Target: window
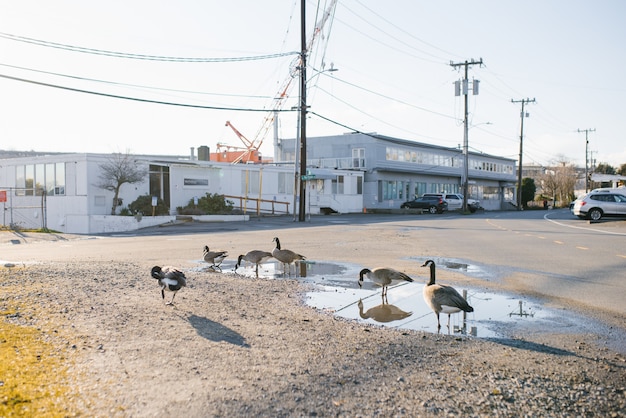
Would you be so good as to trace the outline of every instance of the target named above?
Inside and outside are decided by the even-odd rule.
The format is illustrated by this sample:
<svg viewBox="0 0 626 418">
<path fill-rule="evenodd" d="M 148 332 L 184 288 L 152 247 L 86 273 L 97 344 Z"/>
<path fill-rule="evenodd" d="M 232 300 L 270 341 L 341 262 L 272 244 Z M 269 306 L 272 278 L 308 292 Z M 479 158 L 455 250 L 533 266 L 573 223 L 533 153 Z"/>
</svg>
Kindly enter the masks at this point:
<svg viewBox="0 0 626 418">
<path fill-rule="evenodd" d="M 160 197 L 163 201 L 165 205 L 169 208 L 170 204 L 170 175 L 168 166 L 153 165 L 149 165 L 149 185 L 150 195 Z"/>
<path fill-rule="evenodd" d="M 500 191 L 498 187 L 494 187 L 486 186 L 483 189 L 483 195 L 482 199 L 485 200 L 499 200 L 500 198 Z"/>
<path fill-rule="evenodd" d="M 294 187 L 294 183 L 295 181 L 293 173 L 278 173 L 278 193 L 289 194 L 293 193 Z"/>
<path fill-rule="evenodd" d="M 32 196 L 34 193 L 34 187 L 35 183 L 34 174 L 34 165 L 27 165 L 25 168 L 26 175 L 25 176 L 25 195 Z"/>
<path fill-rule="evenodd" d="M 364 168 L 365 166 L 364 156 L 365 154 L 365 149 L 363 148 L 355 148 L 353 149 L 352 150 L 352 157 L 353 159 L 352 168 Z"/>
<path fill-rule="evenodd" d="M 419 182 L 415 184 L 414 193 L 415 196 L 418 197 L 426 193 L 427 188 L 427 184 L 424 182 Z"/>
<path fill-rule="evenodd" d="M 243 195 L 254 194 L 259 194 L 260 190 L 260 183 L 259 185 L 260 178 L 259 171 L 253 171 L 247 170 L 242 173 L 243 174 L 242 179 L 242 186 L 241 190 Z"/>
<path fill-rule="evenodd" d="M 337 176 L 337 178 L 336 179 L 332 179 L 332 194 L 344 194 L 344 176 Z"/>
<path fill-rule="evenodd" d="M 35 195 L 39 196 L 43 195 L 45 184 L 45 164 L 35 164 L 35 176 L 34 191 Z"/>
<path fill-rule="evenodd" d="M 16 166 L 16 180 L 15 185 L 16 189 L 15 194 L 22 196 L 41 196 L 44 192 L 48 195 L 65 195 L 65 163 L 47 163 L 45 164 L 33 164 Z"/>
<path fill-rule="evenodd" d="M 383 200 L 392 200 L 397 198 L 398 194 L 398 182 L 394 181 L 383 181 L 382 184 L 382 194 Z"/>
<path fill-rule="evenodd" d="M 363 193 L 363 177 L 359 176 L 357 178 L 357 193 L 358 195 L 362 195 Z"/>
</svg>

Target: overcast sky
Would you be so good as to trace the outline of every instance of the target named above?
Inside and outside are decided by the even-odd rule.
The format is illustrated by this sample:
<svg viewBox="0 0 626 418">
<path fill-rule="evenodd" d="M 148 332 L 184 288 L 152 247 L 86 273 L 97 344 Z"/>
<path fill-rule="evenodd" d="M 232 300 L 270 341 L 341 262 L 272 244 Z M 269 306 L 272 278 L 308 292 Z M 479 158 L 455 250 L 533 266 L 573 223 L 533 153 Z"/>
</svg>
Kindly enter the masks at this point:
<svg viewBox="0 0 626 418">
<path fill-rule="evenodd" d="M 313 38 L 314 20 L 319 20 L 331 2 L 307 2 L 307 39 L 312 41 L 308 72 L 308 136 L 339 134 L 352 131 L 370 132 L 454 148 L 463 143 L 463 98 L 454 96 L 454 82 L 465 74 L 449 64 L 482 59 L 483 65 L 469 66 L 469 79 L 480 80 L 479 95 L 469 95 L 469 149 L 515 159 L 519 158 L 521 104 L 510 100 L 537 99 L 525 107 L 530 116 L 524 120 L 524 162 L 546 165 L 562 159 L 585 166 L 585 133 L 577 131 L 589 129 L 589 157 L 616 167 L 626 162 L 626 141 L 624 136 L 626 45 L 626 1 L 530 0 L 523 2 L 450 0 L 443 2 L 412 0 L 339 0 L 322 30 Z M 262 141 L 262 154 L 272 157 L 273 127 L 264 132 L 271 109 L 280 109 L 278 136 L 292 139 L 297 134 L 297 113 L 290 110 L 297 105 L 298 79 L 291 79 L 300 46 L 300 0 L 228 1 L 112 0 L 108 2 L 0 0 L 0 117 L 0 149 L 73 152 L 122 152 L 187 155 L 190 148 L 206 144 L 214 152 L 217 143 L 244 146 L 225 122 L 229 121 L 251 141 Z M 275 99 L 287 84 L 287 97 L 280 102 Z"/>
</svg>

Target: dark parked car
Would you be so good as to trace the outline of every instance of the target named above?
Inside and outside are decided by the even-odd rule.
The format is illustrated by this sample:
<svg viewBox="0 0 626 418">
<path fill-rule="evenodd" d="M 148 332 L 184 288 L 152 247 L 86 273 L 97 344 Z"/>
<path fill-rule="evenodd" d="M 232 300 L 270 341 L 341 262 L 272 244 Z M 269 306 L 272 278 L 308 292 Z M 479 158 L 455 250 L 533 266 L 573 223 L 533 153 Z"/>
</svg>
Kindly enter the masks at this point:
<svg viewBox="0 0 626 418">
<path fill-rule="evenodd" d="M 429 213 L 442 213 L 448 209 L 448 204 L 442 197 L 438 196 L 421 196 L 423 197 L 418 197 L 413 200 L 405 202 L 401 205 L 402 210 L 406 208 L 428 210 Z"/>
</svg>

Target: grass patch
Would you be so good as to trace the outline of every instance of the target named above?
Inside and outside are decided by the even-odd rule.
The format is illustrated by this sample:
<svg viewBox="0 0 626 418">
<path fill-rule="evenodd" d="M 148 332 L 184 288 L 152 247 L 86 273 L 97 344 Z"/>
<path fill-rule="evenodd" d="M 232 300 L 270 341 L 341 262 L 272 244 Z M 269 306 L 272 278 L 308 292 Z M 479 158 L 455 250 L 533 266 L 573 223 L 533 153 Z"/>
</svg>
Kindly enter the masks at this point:
<svg viewBox="0 0 626 418">
<path fill-rule="evenodd" d="M 0 417 L 19 417 L 26 416 L 49 417 L 64 417 L 77 415 L 70 403 L 71 394 L 68 378 L 68 354 L 43 330 L 36 326 L 37 318 L 43 314 L 39 309 L 34 295 L 23 287 L 7 284 L 7 270 L 0 270 L 0 288 L 2 292 L 0 299 Z"/>
</svg>

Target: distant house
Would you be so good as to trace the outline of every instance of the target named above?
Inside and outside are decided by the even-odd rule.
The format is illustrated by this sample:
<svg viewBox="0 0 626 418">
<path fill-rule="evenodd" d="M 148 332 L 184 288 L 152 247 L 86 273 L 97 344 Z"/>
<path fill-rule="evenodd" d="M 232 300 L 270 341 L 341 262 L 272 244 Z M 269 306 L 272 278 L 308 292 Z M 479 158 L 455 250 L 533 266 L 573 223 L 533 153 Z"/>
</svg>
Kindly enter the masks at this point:
<svg viewBox="0 0 626 418">
<path fill-rule="evenodd" d="M 399 208 L 402 202 L 429 192 L 442 192 L 463 193 L 464 156 L 459 148 L 449 148 L 374 134 L 356 133 L 349 133 L 342 135 L 307 138 L 307 166 L 312 169 L 360 171 L 364 173 L 363 184 L 357 184 L 358 189 L 363 191 L 364 208 Z M 469 152 L 468 157 L 469 198 L 479 199 L 486 210 L 497 210 L 508 209 L 512 207 L 509 203 L 515 199 L 516 171 L 516 160 L 481 153 Z M 282 139 L 279 144 L 278 156 L 285 161 L 293 161 L 295 153 L 295 139 Z M 331 187 L 339 189 L 343 180 L 338 177 Z"/>
</svg>

